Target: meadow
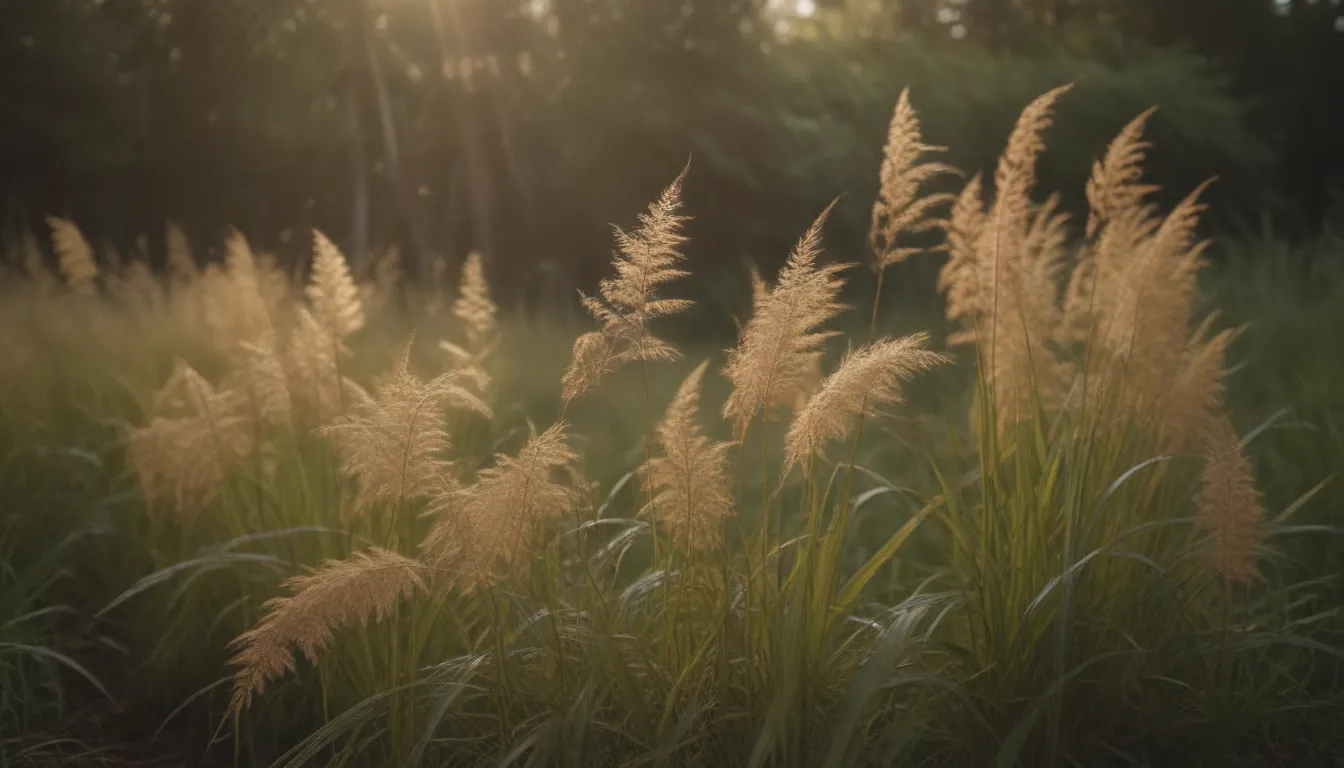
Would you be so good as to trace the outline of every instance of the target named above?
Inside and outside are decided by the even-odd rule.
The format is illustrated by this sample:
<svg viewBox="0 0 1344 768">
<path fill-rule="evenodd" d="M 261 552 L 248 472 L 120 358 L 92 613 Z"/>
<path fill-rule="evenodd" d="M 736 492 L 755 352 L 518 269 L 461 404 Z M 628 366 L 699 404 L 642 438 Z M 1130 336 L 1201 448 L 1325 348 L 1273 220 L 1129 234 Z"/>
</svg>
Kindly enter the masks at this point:
<svg viewBox="0 0 1344 768">
<path fill-rule="evenodd" d="M 700 333 L 683 254 L 681 176 L 616 236 L 609 277 L 584 291 L 583 312 L 497 308 L 479 258 L 462 259 L 450 286 L 404 280 L 391 254 L 359 276 L 333 242 L 314 231 L 311 263 L 281 266 L 234 231 L 210 259 L 171 234 L 167 270 L 157 273 L 136 255 L 98 256 L 71 220 L 50 219 L 50 249 L 25 232 L 8 239 L 0 332 L 0 763 L 7 765 L 151 764 L 654 766 L 1129 766 L 1336 765 L 1344 749 L 1343 527 L 1344 352 L 1332 330 L 1344 327 L 1344 238 L 1328 233 L 1312 244 L 1200 239 L 1201 187 L 1160 211 L 1143 176 L 1146 113 L 1136 116 L 1092 167 L 1086 220 L 1070 220 L 1035 182 L 1060 87 L 1023 111 L 995 168 L 952 170 L 921 136 L 916 104 L 904 95 L 893 111 L 867 252 L 843 259 L 825 249 L 825 214 L 797 224 L 797 244 L 777 276 L 745 270 L 733 293 L 735 328 Z"/>
</svg>

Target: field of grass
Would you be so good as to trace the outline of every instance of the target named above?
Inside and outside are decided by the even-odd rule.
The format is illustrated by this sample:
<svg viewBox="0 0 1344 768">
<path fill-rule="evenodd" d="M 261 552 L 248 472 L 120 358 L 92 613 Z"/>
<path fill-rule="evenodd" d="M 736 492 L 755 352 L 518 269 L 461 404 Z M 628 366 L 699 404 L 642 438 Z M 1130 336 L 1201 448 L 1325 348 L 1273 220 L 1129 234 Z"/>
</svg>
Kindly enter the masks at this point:
<svg viewBox="0 0 1344 768">
<path fill-rule="evenodd" d="M 720 337 L 677 331 L 695 308 L 676 298 L 683 284 L 679 179 L 620 237 L 610 279 L 587 292 L 589 316 L 501 314 L 474 259 L 450 296 L 403 282 L 390 267 L 357 282 L 337 248 L 315 233 L 313 263 L 290 275 L 232 235 L 222 262 L 207 267 L 178 244 L 163 276 L 136 260 L 98 264 L 73 223 L 52 219 L 53 271 L 32 239 L 8 242 L 0 346 L 0 765 L 158 764 L 652 766 L 1056 765 L 1123 766 L 1338 765 L 1344 718 L 1344 559 L 1344 353 L 1332 331 L 1344 326 L 1344 241 L 1328 235 L 1312 246 L 1196 242 L 1196 198 L 1163 215 L 1143 204 L 1141 118 L 1119 136 L 1088 184 L 1093 220 L 1070 224 L 1030 199 L 1056 90 L 1029 106 L 1008 141 L 987 205 L 977 176 L 956 200 L 922 194 L 925 181 L 944 173 L 904 98 L 893 118 L 870 254 L 844 269 L 824 251 L 824 214 L 804 232 L 783 271 L 742 285 L 738 328 Z M 910 298 L 900 278 L 942 261 L 937 295 Z M 944 257 L 912 248 L 927 232 L 945 232 Z"/>
</svg>

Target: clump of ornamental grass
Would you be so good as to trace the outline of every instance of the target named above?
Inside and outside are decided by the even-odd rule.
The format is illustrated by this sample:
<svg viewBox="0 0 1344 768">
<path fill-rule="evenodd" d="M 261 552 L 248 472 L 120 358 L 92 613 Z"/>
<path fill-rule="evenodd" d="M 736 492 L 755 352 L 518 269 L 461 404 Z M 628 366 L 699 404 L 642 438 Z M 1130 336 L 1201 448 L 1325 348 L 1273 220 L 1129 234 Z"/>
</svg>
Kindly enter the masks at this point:
<svg viewBox="0 0 1344 768">
<path fill-rule="evenodd" d="M 979 363 L 976 406 L 978 460 L 968 485 L 947 468 L 937 519 L 946 547 L 949 584 L 965 597 L 946 640 L 965 656 L 968 698 L 949 717 L 986 724 L 997 734 L 995 756 L 965 743 L 956 746 L 968 759 L 1051 763 L 1094 753 L 1114 722 L 1138 722 L 1153 714 L 1137 709 L 1160 696 L 1158 679 L 1221 696 L 1195 669 L 1190 655 L 1209 651 L 1200 634 L 1234 616 L 1245 622 L 1255 612 L 1238 612 L 1225 585 L 1254 583 L 1269 528 L 1242 448 L 1223 410 L 1224 353 L 1235 333 L 1197 316 L 1197 279 L 1205 244 L 1196 240 L 1198 190 L 1163 218 L 1146 199 L 1154 189 L 1141 181 L 1143 115 L 1124 129 L 1094 169 L 1086 191 L 1092 208 L 1082 246 L 1071 253 L 1066 220 L 1053 197 L 1038 205 L 1031 198 L 1036 163 L 1055 102 L 1067 92 L 1066 86 L 1041 96 L 1023 111 L 996 170 L 993 200 L 986 209 L 980 177 L 973 177 L 952 207 L 947 226 L 948 259 L 939 277 L 949 319 L 961 325 L 949 341 L 973 347 Z M 1271 675 L 1272 685 L 1290 686 L 1291 674 Z"/>
<path fill-rule="evenodd" d="M 313 282 L 306 291 L 291 291 L 271 259 L 255 256 L 239 232 L 227 235 L 222 262 L 198 271 L 183 238 L 171 238 L 167 317 L 147 318 L 146 326 L 176 324 L 196 328 L 196 344 L 187 351 L 203 365 L 181 364 L 173 378 L 145 406 L 146 421 L 128 431 L 129 454 L 142 495 L 152 511 L 148 534 L 155 546 L 144 575 L 101 611 L 132 610 L 137 625 L 207 626 L 230 637 L 251 623 L 260 602 L 275 589 L 277 572 L 345 554 L 358 536 L 388 547 L 406 535 L 343 519 L 345 489 L 339 478 L 341 456 L 318 431 L 372 401 L 339 364 L 354 358 L 346 343 L 361 325 L 363 313 L 350 288 L 342 255 L 322 237 L 317 240 Z M 201 639 L 176 631 L 146 638 L 152 659 L 170 677 L 158 684 L 175 688 L 215 679 L 217 653 L 201 654 Z M 185 585 L 174 591 L 159 585 L 180 579 Z"/>
<path fill-rule="evenodd" d="M 314 277 L 307 291 L 313 309 L 298 307 L 299 324 L 283 335 L 272 317 L 282 309 L 276 300 L 268 301 L 262 282 L 266 269 L 259 266 L 241 233 L 228 234 L 224 267 L 211 266 L 200 277 L 199 290 L 186 289 L 201 301 L 201 313 L 216 350 L 223 354 L 231 369 L 217 388 L 186 363 L 179 361 L 173 376 L 154 398 L 150 423 L 129 432 L 130 451 L 145 497 L 151 504 L 169 499 L 179 513 L 195 513 L 221 494 L 235 468 L 275 448 L 273 438 L 294 429 L 296 405 L 310 407 L 299 415 L 333 417 L 344 410 L 346 396 L 350 406 L 367 402 L 369 396 L 340 373 L 336 360 L 345 349 L 343 339 L 363 325 L 363 316 L 341 254 L 322 235 L 316 235 Z"/>
<path fill-rule="evenodd" d="M 824 757 L 809 711 L 848 700 L 853 719 L 869 712 L 873 692 L 843 687 L 855 665 L 907 664 L 921 642 L 916 634 L 937 599 L 903 605 L 868 624 L 896 642 L 878 658 L 865 651 L 867 630 L 845 621 L 866 585 L 915 528 L 906 525 L 855 575 L 838 572 L 846 531 L 847 498 L 804 501 L 793 518 L 812 521 L 811 537 L 787 584 L 764 578 L 766 565 L 786 550 L 783 531 L 761 526 L 759 558 L 735 519 L 732 477 L 738 443 L 714 441 L 697 422 L 706 360 L 689 373 L 650 436 L 638 472 L 645 498 L 630 517 L 589 517 L 598 505 L 585 503 L 592 490 L 572 473 L 579 457 L 568 444 L 564 421 L 528 439 L 516 456 L 502 455 L 473 479 L 460 482 L 443 463 L 416 461 L 416 494 L 430 497 L 426 513 L 433 525 L 414 558 L 396 561 L 403 587 L 413 572 L 433 597 L 407 605 L 413 624 L 449 613 L 479 623 L 483 635 L 467 656 L 435 667 L 480 691 L 454 694 L 463 722 L 482 721 L 496 753 L 520 738 L 534 743 L 533 754 L 578 754 L 570 736 L 540 731 L 518 737 L 518 724 L 551 711 L 576 694 L 592 698 L 587 738 L 598 738 L 597 723 L 634 714 L 638 731 L 657 743 L 688 727 L 735 753 L 716 722 L 745 706 L 758 755 Z M 723 411 L 730 430 L 742 435 L 751 419 L 787 402 L 798 406 L 786 448 L 789 464 L 821 460 L 825 443 L 845 437 L 851 425 L 900 400 L 899 382 L 944 359 L 924 349 L 925 336 L 881 340 L 851 356 L 829 378 L 816 375 L 827 321 L 838 315 L 841 265 L 819 264 L 822 216 L 809 228 L 772 289 L 763 291 L 725 370 L 734 389 Z M 690 303 L 658 296 L 655 289 L 680 276 L 679 176 L 629 234 L 618 230 L 617 276 L 602 282 L 599 297 L 585 297 L 585 305 L 601 327 L 579 339 L 560 389 L 566 405 L 623 363 L 675 359 L 680 353 L 654 333 L 650 321 L 683 311 Z M 298 590 L 271 605 L 278 619 L 266 619 L 236 642 L 235 712 L 242 712 L 265 680 L 293 669 L 288 646 L 311 653 L 330 641 L 316 623 L 289 637 L 289 615 L 313 616 L 334 626 L 389 615 L 405 590 L 354 587 L 366 578 L 383 584 L 384 570 L 363 557 L 329 565 L 290 585 Z M 666 534 L 667 556 L 654 558 L 642 575 L 621 587 L 620 564 L 636 538 Z M 393 733 L 420 732 L 422 704 L 392 710 Z M 469 324 L 486 314 L 473 309 L 473 266 L 467 262 L 458 315 Z M 397 486 L 375 478 L 363 465 L 350 465 L 362 495 Z M 360 595 L 344 610 L 329 605 L 328 577 Z M 612 525 L 622 531 L 591 552 L 586 535 Z M 307 755 L 336 737 L 324 731 L 291 753 Z M 411 686 L 444 684 L 434 673 L 422 680 L 410 669 Z M 562 535 L 556 521 L 578 519 L 579 528 Z M 369 456 L 393 453 L 378 441 L 370 441 Z M 855 741 L 831 749 L 836 757 L 853 752 Z M 701 713 L 677 726 L 676 711 Z M 455 732 L 441 708 L 437 727 Z M 402 745 L 393 742 L 390 753 L 406 758 Z M 863 732 L 854 719 L 848 740 Z"/>
<path fill-rule="evenodd" d="M 978 174 L 957 197 L 925 193 L 925 182 L 952 170 L 933 161 L 907 93 L 892 117 L 870 239 L 878 293 L 868 331 L 828 373 L 823 366 L 848 266 L 824 260 L 821 213 L 771 283 L 753 269 L 752 311 L 721 369 L 731 390 L 721 408 L 701 407 L 712 361 L 692 368 L 656 422 L 649 373 L 682 357 L 655 329 L 691 306 L 662 290 L 684 276 L 680 175 L 629 231 L 616 230 L 615 274 L 582 302 L 599 327 L 577 339 L 559 388 L 560 418 L 479 464 L 462 460 L 463 414 L 490 419 L 486 371 L 500 326 L 478 256 L 465 259 L 452 312 L 462 332 L 441 343 L 443 374 L 412 374 L 410 343 L 387 374 L 366 380 L 371 314 L 392 307 L 393 269 L 361 288 L 336 245 L 315 232 L 311 279 L 301 292 L 232 233 L 223 264 L 199 269 L 180 230 L 170 230 L 167 293 L 133 261 L 101 269 L 73 223 L 52 221 L 66 304 L 94 317 L 129 318 L 122 305 L 165 294 L 121 330 L 182 318 L 210 347 L 210 365 L 178 363 L 129 433 L 128 454 L 155 519 L 187 523 L 196 536 L 168 527 L 180 557 L 123 592 L 105 612 L 182 575 L 182 583 L 144 631 L 180 645 L 166 676 L 189 654 L 229 653 L 236 744 L 287 743 L 289 723 L 323 723 L 281 759 L 292 764 L 358 758 L 389 764 L 495 764 L 864 765 L 925 758 L 1000 765 L 1077 763 L 1103 751 L 1151 763 L 1179 741 L 1168 729 L 1278 728 L 1322 647 L 1303 599 L 1276 587 L 1267 538 L 1285 529 L 1266 519 L 1250 457 L 1224 405 L 1225 356 L 1236 334 L 1196 311 L 1204 245 L 1196 239 L 1197 194 L 1160 216 L 1141 177 L 1143 116 L 1125 128 L 1093 170 L 1081 246 L 1054 198 L 1034 202 L 1035 168 L 1061 87 L 1026 108 L 994 173 L 991 201 Z M 979 361 L 973 454 L 930 461 L 940 486 L 920 495 L 857 463 L 865 427 L 902 403 L 907 382 L 949 359 L 921 333 L 891 339 L 876 328 L 882 275 L 917 253 L 916 243 L 941 228 L 949 256 L 939 276 L 956 347 Z M 642 369 L 644 456 L 609 488 L 583 480 L 582 430 L 567 407 L 629 362 Z M 869 557 L 850 568 L 854 515 L 881 497 L 911 500 Z M 226 650 L 183 640 L 200 625 L 235 637 Z M 914 537 L 929 547 L 892 569 Z M 628 557 L 645 538 L 654 540 L 653 558 Z M 203 577 L 214 571 L 236 579 L 231 591 Z M 749 468 L 761 470 L 758 489 L 743 482 Z"/>
<path fill-rule="evenodd" d="M 54 284 L 47 299 L 4 304 L 24 321 L 4 324 L 7 329 L 28 328 L 41 333 L 17 335 L 16 344 L 41 367 L 24 366 L 24 387 L 6 377 L 5 422 L 34 437 L 41 431 L 71 442 L 71 456 L 84 456 L 115 474 L 121 459 L 112 442 L 126 446 L 130 479 L 147 505 L 148 521 L 126 520 L 138 536 L 131 547 L 105 558 L 104 567 L 146 575 L 110 602 L 99 615 L 130 627 L 123 639 L 150 663 L 146 689 L 174 696 L 217 678 L 219 638 L 233 636 L 250 624 L 260 601 L 275 589 L 278 571 L 343 555 L 355 537 L 389 546 L 406 536 L 354 527 L 339 536 L 342 489 L 336 485 L 325 438 L 310 436 L 318 418 L 299 384 L 335 379 L 335 366 L 303 365 L 340 356 L 352 410 L 365 402 L 350 377 L 364 372 L 368 363 L 344 351 L 325 354 L 332 336 L 348 341 L 358 327 L 334 248 L 319 247 L 315 283 L 308 295 L 293 290 L 268 256 L 254 256 L 239 233 L 229 233 L 220 263 L 199 268 L 180 229 L 169 228 L 169 279 L 162 284 L 145 268 L 143 247 L 127 261 L 109 255 L 92 289 L 78 292 Z M 319 349 L 303 354 L 302 308 L 329 321 Z M 84 240 L 72 222 L 55 228 L 58 249 Z M 477 372 L 464 370 L 447 377 L 475 391 L 485 391 Z M 135 422 L 118 442 L 101 424 Z M 76 274 L 80 249 L 65 257 L 68 273 Z M 38 253 L 28 266 L 51 281 Z M 109 499 L 132 496 L 120 485 L 106 492 Z M 181 357 L 162 386 L 165 364 Z M 79 509 L 101 510 L 102 500 Z"/>
</svg>

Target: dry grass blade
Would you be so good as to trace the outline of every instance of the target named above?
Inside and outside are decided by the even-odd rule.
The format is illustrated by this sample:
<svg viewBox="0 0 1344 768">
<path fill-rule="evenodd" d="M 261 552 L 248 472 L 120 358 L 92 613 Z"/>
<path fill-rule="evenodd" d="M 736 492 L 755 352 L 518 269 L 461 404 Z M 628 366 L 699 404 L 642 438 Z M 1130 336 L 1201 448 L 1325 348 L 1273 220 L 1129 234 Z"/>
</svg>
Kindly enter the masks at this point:
<svg viewBox="0 0 1344 768">
<path fill-rule="evenodd" d="M 295 670 L 291 646 L 296 646 L 311 662 L 331 640 L 333 630 L 347 625 L 385 618 L 403 596 L 412 596 L 417 589 L 425 590 L 424 566 L 419 562 L 390 551 L 375 548 L 365 552 L 356 553 L 346 560 L 328 560 L 311 573 L 289 579 L 284 586 L 294 594 L 267 601 L 267 614 L 254 626 L 235 639 L 230 645 L 236 652 L 231 662 L 237 669 L 230 711 L 236 715 L 249 706 L 253 696 L 263 690 L 267 681 Z"/>
</svg>

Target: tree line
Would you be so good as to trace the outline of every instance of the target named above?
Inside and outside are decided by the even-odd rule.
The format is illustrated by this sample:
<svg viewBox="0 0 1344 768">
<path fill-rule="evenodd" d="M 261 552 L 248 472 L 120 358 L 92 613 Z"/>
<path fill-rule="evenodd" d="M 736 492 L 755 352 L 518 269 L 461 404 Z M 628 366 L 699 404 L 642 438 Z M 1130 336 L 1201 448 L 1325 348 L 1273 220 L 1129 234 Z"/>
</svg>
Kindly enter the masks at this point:
<svg viewBox="0 0 1344 768">
<path fill-rule="evenodd" d="M 74 217 L 100 241 L 123 248 L 143 233 L 155 258 L 162 258 L 164 221 L 173 219 L 202 244 L 217 242 L 223 226 L 235 223 L 263 246 L 282 250 L 310 226 L 328 231 L 359 263 L 384 244 L 399 244 L 413 274 L 428 271 L 429 256 L 479 251 L 523 282 L 548 283 L 560 275 L 580 280 L 610 255 L 608 221 L 627 221 L 691 157 L 694 168 L 686 190 L 695 239 L 719 261 L 764 250 L 783 256 L 799 225 L 839 193 L 839 242 L 859 248 L 886 121 L 899 89 L 910 85 L 936 143 L 969 148 L 953 159 L 974 171 L 998 153 L 1004 125 L 1033 94 L 1064 80 L 1079 80 L 1074 114 L 1062 104 L 1055 164 L 1042 172 L 1051 189 L 1075 189 L 1106 136 L 1151 102 L 1160 106 L 1153 172 L 1176 193 L 1217 174 L 1228 227 L 1245 226 L 1266 213 L 1284 230 L 1306 234 L 1324 223 L 1344 180 L 1344 153 L 1336 127 L 1344 123 L 1344 9 L 1328 0 L 761 0 L 45 0 L 0 4 L 0 81 L 7 109 L 0 117 L 1 190 L 10 227 L 33 224 L 50 213 Z"/>
</svg>

